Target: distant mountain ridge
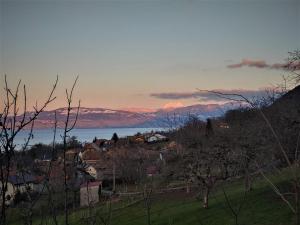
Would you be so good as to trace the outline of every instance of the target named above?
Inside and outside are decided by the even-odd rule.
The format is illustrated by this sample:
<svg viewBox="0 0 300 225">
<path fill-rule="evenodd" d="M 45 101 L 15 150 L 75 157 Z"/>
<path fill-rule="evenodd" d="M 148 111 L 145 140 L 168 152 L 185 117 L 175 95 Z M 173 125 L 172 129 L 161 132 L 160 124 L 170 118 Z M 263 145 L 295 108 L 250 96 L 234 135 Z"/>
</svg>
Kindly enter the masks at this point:
<svg viewBox="0 0 300 225">
<path fill-rule="evenodd" d="M 108 109 L 104 108 L 87 108 L 81 107 L 76 125 L 76 128 L 99 128 L 144 127 L 168 127 L 171 120 L 175 117 L 183 121 L 191 116 L 195 116 L 202 120 L 204 120 L 209 117 L 218 117 L 223 115 L 226 111 L 237 107 L 237 104 L 227 103 L 219 105 L 217 104 L 210 104 L 206 105 L 200 104 L 177 108 L 161 109 L 154 111 L 136 112 L 132 111 Z M 60 109 L 42 112 L 35 122 L 35 128 L 50 128 L 54 126 L 54 115 L 56 110 L 57 127 L 63 127 L 67 112 L 66 108 L 58 108 Z M 71 110 L 71 120 L 74 120 L 76 114 L 75 109 Z"/>
</svg>

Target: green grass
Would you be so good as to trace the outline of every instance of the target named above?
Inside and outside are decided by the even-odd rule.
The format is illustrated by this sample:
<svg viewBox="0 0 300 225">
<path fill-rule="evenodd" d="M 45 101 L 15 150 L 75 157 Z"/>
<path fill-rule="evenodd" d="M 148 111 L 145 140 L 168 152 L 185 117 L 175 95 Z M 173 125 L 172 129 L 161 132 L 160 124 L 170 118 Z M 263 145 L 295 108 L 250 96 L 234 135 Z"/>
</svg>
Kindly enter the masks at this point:
<svg viewBox="0 0 300 225">
<path fill-rule="evenodd" d="M 201 201 L 193 196 L 182 193 L 171 193 L 155 195 L 152 200 L 151 215 L 151 224 L 156 225 L 208 225 L 227 225 L 234 224 L 234 219 L 226 203 L 223 193 L 220 188 L 217 188 L 210 196 L 208 209 L 203 209 Z M 293 224 L 293 215 L 286 205 L 277 196 L 263 179 L 257 179 L 253 186 L 253 190 L 247 194 L 239 218 L 239 224 L 244 225 L 252 224 L 267 225 L 288 225 Z M 147 225 L 146 212 L 143 201 L 132 206 L 113 211 L 112 216 L 111 225 Z M 228 184 L 224 187 L 233 206 L 237 207 L 242 200 L 244 195 L 242 181 L 236 181 Z M 88 209 L 81 209 L 74 212 L 70 215 L 71 224 L 77 225 L 82 224 L 82 218 L 88 215 Z M 289 184 L 289 173 L 283 173 L 279 176 L 273 177 L 274 182 L 279 186 L 284 187 Z M 94 208 L 97 215 L 105 215 L 107 208 L 98 206 Z M 11 224 L 22 224 L 22 221 L 17 219 L 16 213 L 10 213 L 15 219 Z M 121 203 L 114 203 L 113 208 L 121 207 Z M 47 224 L 52 224 L 51 219 L 44 218 Z M 60 224 L 63 224 L 63 217 L 59 216 Z M 35 218 L 35 224 L 39 224 L 40 219 Z"/>
<path fill-rule="evenodd" d="M 152 224 L 160 225 L 167 224 L 187 225 L 202 224 L 207 224 L 211 225 L 218 224 L 234 224 L 234 219 L 226 204 L 223 196 L 219 193 L 211 194 L 209 209 L 202 209 L 200 201 L 189 198 L 185 200 L 159 199 L 155 199 L 151 212 Z M 292 215 L 286 206 L 271 192 L 269 188 L 265 187 L 266 188 L 255 189 L 247 196 L 239 218 L 239 224 L 263 224 L 267 225 L 282 224 L 292 224 Z M 146 217 L 142 205 L 138 205 L 115 213 L 114 217 L 113 224 L 131 225 L 132 224 L 146 224 Z M 240 191 L 242 191 L 237 189 L 232 192 L 228 188 L 229 196 L 234 205 L 237 206 L 243 197 Z"/>
</svg>

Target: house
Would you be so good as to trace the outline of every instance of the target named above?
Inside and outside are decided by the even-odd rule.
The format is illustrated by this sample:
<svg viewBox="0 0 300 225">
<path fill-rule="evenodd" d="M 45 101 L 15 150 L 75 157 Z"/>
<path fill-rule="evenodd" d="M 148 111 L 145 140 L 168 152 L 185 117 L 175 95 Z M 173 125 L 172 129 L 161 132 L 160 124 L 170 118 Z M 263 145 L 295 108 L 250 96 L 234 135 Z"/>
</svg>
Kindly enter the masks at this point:
<svg viewBox="0 0 300 225">
<path fill-rule="evenodd" d="M 95 160 L 99 160 L 103 157 L 100 156 L 102 156 L 101 151 L 99 151 L 93 148 L 88 148 L 86 149 L 82 152 L 81 152 L 80 156 L 82 160 L 82 161 Z"/>
<path fill-rule="evenodd" d="M 26 192 L 26 189 L 33 190 L 34 190 L 35 186 L 36 180 L 35 176 L 34 176 L 30 174 L 26 173 L 27 174 L 21 174 L 13 175 L 8 177 L 8 182 L 12 184 L 14 191 L 19 190 L 21 193 Z"/>
<path fill-rule="evenodd" d="M 145 138 L 139 137 L 134 140 L 136 144 L 137 143 L 144 143 L 145 140 L 143 139 Z"/>
<path fill-rule="evenodd" d="M 80 188 L 80 206 L 82 207 L 96 204 L 100 200 L 102 187 L 102 182 L 100 181 L 96 181 L 94 182 L 87 182 L 81 185 Z"/>
<path fill-rule="evenodd" d="M 66 151 L 65 155 L 66 157 L 66 161 L 70 162 L 74 162 L 72 161 L 76 160 L 77 155 L 79 154 L 81 149 L 71 149 L 67 151 Z"/>
<path fill-rule="evenodd" d="M 152 166 L 148 166 L 146 169 L 146 173 L 148 177 L 151 177 L 159 174 L 159 168 L 158 170 L 157 166 L 153 165 Z"/>
<path fill-rule="evenodd" d="M 99 147 L 96 143 L 86 143 L 84 146 L 84 151 L 88 151 L 92 150 L 93 152 L 93 150 L 97 151 L 101 151 L 100 145 Z"/>
<path fill-rule="evenodd" d="M 77 170 L 79 170 L 85 174 L 89 174 L 90 176 L 94 177 L 95 180 L 102 180 L 112 176 L 113 165 L 112 163 L 111 154 L 108 152 L 101 151 L 97 151 L 93 149 L 88 149 L 80 154 L 80 164 L 77 165 Z"/>
<path fill-rule="evenodd" d="M 107 141 L 106 139 L 99 139 L 95 138 L 93 141 L 93 143 L 97 144 L 96 145 L 100 147 L 104 147 L 104 146 Z"/>
<path fill-rule="evenodd" d="M 80 163 L 82 164 L 77 165 L 77 173 L 81 180 L 81 178 L 83 178 L 87 175 L 89 175 L 91 178 L 96 179 L 98 178 L 98 174 L 96 169 L 92 166 L 84 162 Z"/>
<path fill-rule="evenodd" d="M 146 141 L 145 140 L 144 136 L 140 135 L 135 135 L 133 136 L 127 136 L 127 141 L 128 139 L 129 143 L 140 144 L 142 144 Z"/>
<path fill-rule="evenodd" d="M 166 146 L 168 150 L 174 150 L 178 148 L 178 144 L 174 141 L 172 141 Z"/>
<path fill-rule="evenodd" d="M 219 125 L 219 127 L 225 129 L 229 129 L 230 128 L 228 123 L 222 122 L 220 122 Z"/>
<path fill-rule="evenodd" d="M 64 164 L 62 159 L 60 157 L 56 160 L 51 162 L 47 162 L 43 161 L 35 162 L 35 167 L 38 173 L 42 178 L 41 177 L 42 182 L 48 182 L 52 188 L 56 191 L 58 191 L 63 190 L 64 180 L 64 175 L 63 168 Z M 66 169 L 67 174 L 66 177 L 68 181 L 74 178 L 75 174 L 74 173 L 73 165 L 67 161 L 66 164 L 67 168 Z"/>
<path fill-rule="evenodd" d="M 7 188 L 5 196 L 6 196 L 7 204 L 11 204 L 17 192 L 23 193 L 27 191 L 36 191 L 39 189 L 39 185 L 37 182 L 36 177 L 30 174 L 26 173 L 27 174 L 19 174 L 11 175 L 8 177 Z M 1 183 L 0 181 L 0 184 L 2 187 Z"/>
<path fill-rule="evenodd" d="M 95 150 L 108 151 L 110 147 L 114 145 L 114 141 L 113 140 L 99 139 L 95 138 L 93 141 L 93 143 L 87 143 L 84 147 L 84 149 L 94 148 Z"/>
<path fill-rule="evenodd" d="M 110 140 L 103 139 L 99 139 L 95 138 L 93 141 L 93 143 L 94 143 L 99 147 L 100 147 L 102 151 L 106 151 L 107 149 L 111 144 Z"/>
<path fill-rule="evenodd" d="M 168 138 L 160 134 L 153 134 L 149 136 L 148 136 L 146 140 L 147 143 L 153 143 L 167 141 L 168 139 Z"/>
</svg>

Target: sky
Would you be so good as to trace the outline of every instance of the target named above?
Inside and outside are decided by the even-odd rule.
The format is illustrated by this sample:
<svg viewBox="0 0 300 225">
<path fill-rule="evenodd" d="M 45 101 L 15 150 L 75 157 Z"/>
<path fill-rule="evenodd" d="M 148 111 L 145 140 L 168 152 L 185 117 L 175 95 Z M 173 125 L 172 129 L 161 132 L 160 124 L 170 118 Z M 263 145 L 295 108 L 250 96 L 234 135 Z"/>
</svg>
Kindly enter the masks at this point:
<svg viewBox="0 0 300 225">
<path fill-rule="evenodd" d="M 289 52 L 300 48 L 300 0 L 154 0 L 108 0 L 104 1 L 54 0 L 31 1 L 27 0 L 0 0 L 0 86 L 3 86 L 4 74 L 12 87 L 20 79 L 27 85 L 29 104 L 42 103 L 58 74 L 59 82 L 55 95 L 59 98 L 48 108 L 52 109 L 65 106 L 65 88 L 70 88 L 77 75 L 79 79 L 75 91 L 74 100 L 81 99 L 82 107 L 101 107 L 118 109 L 137 108 L 157 108 L 212 103 L 215 99 L 206 98 L 192 94 L 199 89 L 215 89 L 229 91 L 256 91 L 280 83 L 287 72 L 272 65 L 285 62 Z"/>
</svg>

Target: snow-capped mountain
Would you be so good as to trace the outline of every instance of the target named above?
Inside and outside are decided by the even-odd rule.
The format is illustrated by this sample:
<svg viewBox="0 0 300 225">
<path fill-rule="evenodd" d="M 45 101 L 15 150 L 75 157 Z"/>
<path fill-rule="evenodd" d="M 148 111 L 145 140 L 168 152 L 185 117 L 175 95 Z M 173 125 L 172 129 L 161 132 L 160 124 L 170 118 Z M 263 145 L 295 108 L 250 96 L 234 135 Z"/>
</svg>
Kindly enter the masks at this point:
<svg viewBox="0 0 300 225">
<path fill-rule="evenodd" d="M 228 103 L 221 105 L 215 104 L 201 105 L 201 104 L 184 107 L 153 110 L 145 110 L 137 112 L 133 110 L 116 110 L 101 108 L 80 108 L 76 126 L 78 128 L 97 128 L 120 127 L 167 127 L 176 123 L 182 123 L 191 116 L 195 116 L 202 120 L 211 117 L 218 117 L 223 115 L 226 111 L 237 107 L 237 105 Z M 41 113 L 35 123 L 35 128 L 48 128 L 53 127 L 55 118 L 55 111 L 58 127 L 63 127 L 67 112 L 67 108 L 58 108 L 60 109 L 49 111 L 45 111 Z M 72 122 L 76 116 L 76 108 L 71 111 L 70 117 Z"/>
</svg>

